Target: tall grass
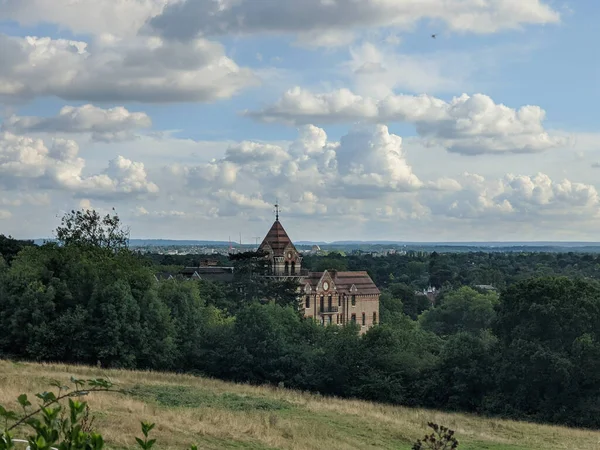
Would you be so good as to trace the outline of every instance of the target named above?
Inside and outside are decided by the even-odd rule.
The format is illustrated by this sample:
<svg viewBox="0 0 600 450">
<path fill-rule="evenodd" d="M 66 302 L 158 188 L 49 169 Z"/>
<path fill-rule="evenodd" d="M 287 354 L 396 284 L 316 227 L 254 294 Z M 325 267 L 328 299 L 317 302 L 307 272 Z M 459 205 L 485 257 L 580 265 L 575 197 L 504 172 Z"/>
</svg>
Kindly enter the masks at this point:
<svg viewBox="0 0 600 450">
<path fill-rule="evenodd" d="M 204 449 L 246 448 L 251 449 L 410 449 L 412 443 L 427 432 L 427 422 L 432 421 L 454 429 L 461 444 L 460 450 L 523 450 L 562 449 L 600 450 L 600 432 L 485 418 L 469 415 L 390 406 L 360 401 L 344 400 L 270 387 L 257 387 L 183 375 L 121 370 L 106 370 L 97 368 L 51 364 L 16 363 L 0 360 L 0 404 L 16 406 L 16 397 L 22 393 L 34 393 L 48 390 L 50 380 L 58 380 L 68 384 L 69 376 L 109 378 L 120 387 L 127 390 L 128 394 L 96 393 L 88 398 L 98 431 L 102 432 L 110 448 L 133 448 L 134 436 L 138 434 L 140 419 L 157 423 L 153 433 L 159 449 L 182 449 L 193 443 Z"/>
</svg>

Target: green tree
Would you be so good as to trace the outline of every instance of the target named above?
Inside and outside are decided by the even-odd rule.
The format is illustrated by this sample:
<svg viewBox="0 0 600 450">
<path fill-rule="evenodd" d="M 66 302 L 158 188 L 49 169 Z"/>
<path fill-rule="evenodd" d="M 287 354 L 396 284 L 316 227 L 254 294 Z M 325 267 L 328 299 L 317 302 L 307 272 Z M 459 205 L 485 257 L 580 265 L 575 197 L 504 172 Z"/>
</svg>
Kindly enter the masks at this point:
<svg viewBox="0 0 600 450">
<path fill-rule="evenodd" d="M 448 335 L 460 332 L 477 332 L 490 328 L 495 317 L 495 308 L 499 302 L 497 293 L 480 293 L 469 287 L 464 286 L 454 291 L 445 293 L 441 304 L 423 313 L 419 319 L 423 328 L 439 335 Z"/>
<path fill-rule="evenodd" d="M 109 367 L 121 367 L 132 368 L 136 367 L 136 359 L 139 354 L 142 343 L 142 330 L 140 320 L 140 309 L 132 295 L 130 286 L 122 280 L 118 280 L 103 286 L 97 286 L 90 300 L 89 311 L 91 322 L 89 328 L 95 356 L 102 366 Z"/>
<path fill-rule="evenodd" d="M 502 295 L 496 324 L 494 328 L 500 343 L 500 355 L 497 368 L 497 393 L 491 406 L 494 410 L 515 414 L 526 414 L 536 419 L 581 426 L 599 426 L 600 396 L 596 387 L 600 381 L 597 370 L 600 353 L 600 285 L 595 281 L 562 277 L 542 277 L 521 281 L 509 287 Z"/>
<path fill-rule="evenodd" d="M 4 261 L 9 265 L 14 258 L 23 248 L 34 245 L 34 242 L 30 240 L 18 240 L 11 237 L 13 236 L 6 236 L 0 233 L 0 257 L 4 259 Z"/>
<path fill-rule="evenodd" d="M 389 286 L 389 292 L 393 297 L 401 300 L 403 307 L 403 313 L 415 320 L 424 311 L 430 307 L 430 302 L 426 296 L 416 294 L 414 289 L 403 283 L 396 283 Z"/>
<path fill-rule="evenodd" d="M 127 247 L 128 243 L 129 230 L 123 227 L 117 214 L 107 214 L 103 217 L 95 210 L 86 209 L 84 210 L 72 211 L 64 215 L 61 220 L 61 224 L 55 231 L 56 238 L 62 245 L 72 245 L 89 246 L 114 250 L 118 250 Z"/>
<path fill-rule="evenodd" d="M 490 330 L 479 333 L 473 333 L 459 332 L 448 337 L 443 344 L 437 363 L 432 372 L 426 375 L 427 383 L 426 404 L 436 407 L 442 407 L 457 410 L 475 411 L 480 412 L 484 409 L 487 396 L 492 393 L 495 385 L 494 370 L 495 356 L 497 349 L 497 340 Z"/>
</svg>

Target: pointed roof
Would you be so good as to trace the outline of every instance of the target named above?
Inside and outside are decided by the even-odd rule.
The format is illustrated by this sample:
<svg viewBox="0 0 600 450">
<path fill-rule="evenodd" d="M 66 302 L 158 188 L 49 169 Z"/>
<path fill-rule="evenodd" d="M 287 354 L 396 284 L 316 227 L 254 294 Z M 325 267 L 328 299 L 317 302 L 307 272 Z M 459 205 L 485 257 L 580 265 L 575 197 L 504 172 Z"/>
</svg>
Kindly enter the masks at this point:
<svg viewBox="0 0 600 450">
<path fill-rule="evenodd" d="M 267 243 L 273 251 L 275 256 L 283 256 L 285 250 L 287 246 L 291 244 L 295 251 L 296 250 L 291 241 L 291 240 L 284 229 L 279 220 L 275 220 L 275 221 L 258 249 L 262 250 Z"/>
</svg>

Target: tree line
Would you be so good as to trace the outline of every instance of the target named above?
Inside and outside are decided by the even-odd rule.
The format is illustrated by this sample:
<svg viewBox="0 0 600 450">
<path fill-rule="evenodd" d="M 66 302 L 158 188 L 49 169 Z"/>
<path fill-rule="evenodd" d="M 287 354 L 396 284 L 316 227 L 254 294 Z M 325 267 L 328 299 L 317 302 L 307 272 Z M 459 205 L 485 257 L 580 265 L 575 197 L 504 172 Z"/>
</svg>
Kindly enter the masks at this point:
<svg viewBox="0 0 600 450">
<path fill-rule="evenodd" d="M 381 323 L 360 337 L 357 325 L 323 327 L 302 317 L 289 286 L 256 279 L 248 267 L 252 260 L 234 261 L 247 269 L 230 286 L 198 281 L 156 281 L 154 263 L 111 238 L 110 246 L 87 240 L 82 232 L 76 240 L 68 229 L 60 242 L 36 246 L 4 237 L 0 267 L 0 356 L 10 358 L 195 373 L 240 382 L 267 383 L 325 394 L 406 405 L 469 412 L 587 427 L 600 426 L 600 283 L 584 276 L 534 276 L 516 280 L 497 293 L 483 293 L 466 286 L 447 285 L 435 306 L 420 303 L 409 284 L 389 283 L 381 300 Z M 91 218 L 75 218 L 75 228 L 85 225 Z M 102 231 L 102 218 L 96 216 L 96 223 Z"/>
</svg>

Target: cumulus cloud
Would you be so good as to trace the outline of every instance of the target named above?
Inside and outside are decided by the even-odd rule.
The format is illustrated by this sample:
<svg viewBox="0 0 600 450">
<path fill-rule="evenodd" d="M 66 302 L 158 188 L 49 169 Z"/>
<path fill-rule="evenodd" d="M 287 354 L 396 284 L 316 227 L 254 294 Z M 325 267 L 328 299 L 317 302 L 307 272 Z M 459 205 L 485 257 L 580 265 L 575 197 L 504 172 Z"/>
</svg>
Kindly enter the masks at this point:
<svg viewBox="0 0 600 450">
<path fill-rule="evenodd" d="M 30 37 L 10 37 L 0 34 L 0 52 L 3 56 L 0 71 L 0 98 L 26 99 L 41 96 L 56 96 L 66 100 L 123 102 L 127 101 L 148 102 L 207 102 L 230 97 L 242 89 L 256 83 L 256 78 L 249 69 L 242 68 L 225 55 L 223 45 L 203 39 L 196 39 L 186 43 L 167 41 L 153 37 L 144 38 L 136 37 L 123 39 L 112 36 L 106 36 L 91 43 L 58 39 Z"/>
<path fill-rule="evenodd" d="M 444 195 L 434 196 L 425 201 L 434 213 L 461 219 L 473 219 L 522 221 L 533 219 L 543 221 L 573 217 L 592 219 L 600 217 L 600 196 L 593 185 L 571 181 L 567 179 L 555 180 L 543 172 L 532 175 L 520 175 L 508 174 L 498 179 L 486 179 L 478 174 L 465 173 L 460 178 L 462 190 Z"/>
<path fill-rule="evenodd" d="M 89 176 L 82 174 L 86 163 L 79 155 L 79 147 L 73 140 L 54 139 L 48 148 L 41 139 L 34 139 L 5 132 L 0 135 L 0 183 L 7 189 L 34 188 L 66 190 L 77 196 L 93 198 L 107 198 L 146 195 L 158 193 L 158 186 L 149 181 L 143 164 L 131 161 L 121 156 L 109 162 L 108 168 L 102 173 Z"/>
<path fill-rule="evenodd" d="M 538 0 L 522 0 L 518 2 L 510 0 L 483 1 L 477 0 L 429 0 L 425 1 L 399 0 L 368 1 L 342 0 L 333 1 L 307 0 L 300 2 L 296 0 L 257 1 L 251 0 L 222 1 L 204 0 L 188 0 L 168 5 L 163 12 L 150 20 L 150 27 L 168 37 L 184 39 L 192 38 L 197 35 L 301 33 L 328 33 L 363 29 L 369 27 L 392 27 L 408 29 L 420 21 L 426 19 L 443 23 L 453 31 L 487 34 L 528 24 L 557 23 L 560 19 L 560 15 L 545 2 Z"/>
<path fill-rule="evenodd" d="M 34 25 L 40 23 L 53 23 L 77 33 L 103 34 L 107 32 L 118 35 L 133 36 L 148 18 L 160 13 L 165 5 L 180 0 L 37 0 L 2 0 L 0 11 L 0 20 L 13 20 L 23 25 Z"/>
<path fill-rule="evenodd" d="M 354 94 L 349 89 L 342 89 L 329 93 L 318 94 L 296 87 L 286 92 L 276 103 L 261 110 L 245 112 L 248 116 L 267 122 L 281 121 L 288 124 L 361 122 L 405 122 L 415 124 L 418 133 L 432 144 L 444 146 L 448 151 L 472 155 L 487 153 L 534 153 L 565 145 L 569 141 L 562 136 L 552 135 L 542 127 L 546 112 L 538 106 L 529 105 L 516 109 L 497 103 L 484 94 L 462 95 L 448 102 L 429 95 L 391 95 L 379 100 Z"/>
<path fill-rule="evenodd" d="M 265 198 L 285 198 L 299 206 L 298 212 L 315 214 L 329 210 L 324 200 L 334 198 L 347 199 L 381 198 L 388 193 L 403 193 L 415 191 L 425 186 L 414 173 L 404 157 L 401 137 L 390 133 L 387 127 L 381 125 L 358 127 L 352 130 L 338 142 L 329 141 L 324 130 L 312 125 L 300 127 L 297 140 L 285 146 L 253 142 L 243 142 L 230 146 L 222 159 L 190 167 L 175 165 L 170 167 L 173 178 L 186 180 L 186 188 L 194 190 L 194 196 L 208 196 L 217 202 L 219 211 L 223 214 L 231 214 L 234 209 L 266 209 L 271 207 Z"/>
<path fill-rule="evenodd" d="M 88 104 L 80 107 L 66 106 L 62 108 L 57 116 L 51 117 L 21 117 L 13 115 L 2 123 L 2 129 L 16 134 L 37 133 L 91 133 L 92 139 L 96 141 L 109 142 L 129 140 L 135 138 L 137 130 L 151 127 L 151 119 L 143 112 L 133 113 L 122 107 L 104 109 Z"/>
<path fill-rule="evenodd" d="M 362 188 L 365 194 L 368 188 L 383 189 L 391 191 L 408 191 L 415 190 L 421 187 L 422 183 L 414 173 L 404 157 L 402 149 L 402 137 L 389 133 L 387 126 L 382 125 L 357 130 L 350 133 L 342 138 L 337 153 L 337 167 L 344 185 Z"/>
</svg>

